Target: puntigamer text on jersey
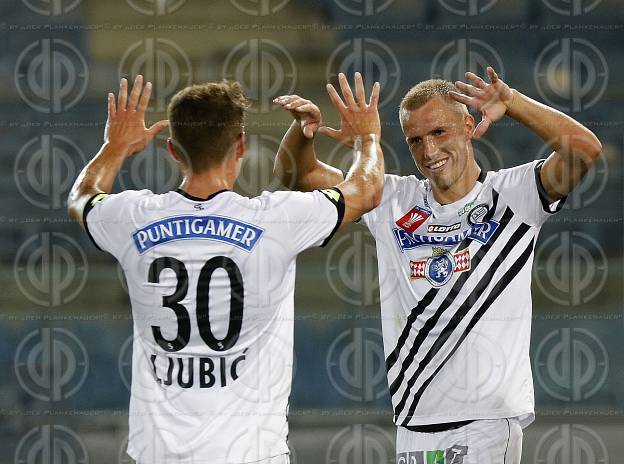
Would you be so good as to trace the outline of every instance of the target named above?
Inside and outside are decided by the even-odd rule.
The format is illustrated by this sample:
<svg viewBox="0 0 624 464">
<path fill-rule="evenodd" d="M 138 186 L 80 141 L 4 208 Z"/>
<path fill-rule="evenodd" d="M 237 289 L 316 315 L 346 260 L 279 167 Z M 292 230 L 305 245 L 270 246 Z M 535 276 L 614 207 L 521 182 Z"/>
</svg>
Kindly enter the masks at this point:
<svg viewBox="0 0 624 464">
<path fill-rule="evenodd" d="M 250 252 L 265 231 L 261 228 L 238 220 L 220 216 L 197 216 L 187 215 L 185 216 L 174 216 L 157 221 L 135 231 L 132 235 L 136 248 L 140 254 L 158 245 L 176 240 L 195 238 L 217 240 L 231 244 Z"/>
</svg>

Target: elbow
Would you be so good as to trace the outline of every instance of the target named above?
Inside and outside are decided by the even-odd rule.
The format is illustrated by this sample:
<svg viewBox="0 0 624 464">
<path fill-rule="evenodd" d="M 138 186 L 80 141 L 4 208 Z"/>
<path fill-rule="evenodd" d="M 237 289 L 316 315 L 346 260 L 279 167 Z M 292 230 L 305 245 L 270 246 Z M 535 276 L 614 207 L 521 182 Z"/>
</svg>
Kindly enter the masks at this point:
<svg viewBox="0 0 624 464">
<path fill-rule="evenodd" d="M 602 152 L 603 147 L 601 142 L 598 138 L 593 132 L 586 128 L 586 132 L 578 135 L 575 150 L 578 150 L 578 152 L 583 153 L 588 161 L 587 165 L 591 165 L 595 162 Z"/>
</svg>

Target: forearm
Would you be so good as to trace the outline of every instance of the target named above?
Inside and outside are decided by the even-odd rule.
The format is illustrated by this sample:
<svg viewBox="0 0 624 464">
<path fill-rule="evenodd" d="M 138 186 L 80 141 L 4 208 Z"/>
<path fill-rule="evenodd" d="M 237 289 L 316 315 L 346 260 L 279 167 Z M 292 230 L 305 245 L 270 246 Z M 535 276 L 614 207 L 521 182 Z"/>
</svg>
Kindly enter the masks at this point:
<svg viewBox="0 0 624 464">
<path fill-rule="evenodd" d="M 591 164 L 600 153 L 602 147 L 597 137 L 587 128 L 572 118 L 557 110 L 534 100 L 513 89 L 514 98 L 506 114 L 531 130 L 537 135 L 556 152 L 570 162 L 577 161 L 583 161 Z"/>
<path fill-rule="evenodd" d="M 362 137 L 361 144 L 357 142 L 354 147 L 354 161 L 344 181 L 337 185 L 344 195 L 348 207 L 345 216 L 345 222 L 356 220 L 362 215 L 378 206 L 382 198 L 384 179 L 384 159 L 379 138 L 375 135 L 371 134 Z"/>
<path fill-rule="evenodd" d="M 105 143 L 96 155 L 85 167 L 81 172 L 75 182 L 70 192 L 68 200 L 68 210 L 70 217 L 82 224 L 82 212 L 87 201 L 94 195 L 101 192 L 110 193 L 114 182 L 122 166 L 126 156 L 108 143 Z"/>
<path fill-rule="evenodd" d="M 307 191 L 319 188 L 325 188 L 335 185 L 342 180 L 342 172 L 318 160 L 314 148 L 314 140 L 304 136 L 297 121 L 293 121 L 285 135 L 279 147 L 274 166 L 274 173 L 285 186 L 293 189 Z"/>
</svg>

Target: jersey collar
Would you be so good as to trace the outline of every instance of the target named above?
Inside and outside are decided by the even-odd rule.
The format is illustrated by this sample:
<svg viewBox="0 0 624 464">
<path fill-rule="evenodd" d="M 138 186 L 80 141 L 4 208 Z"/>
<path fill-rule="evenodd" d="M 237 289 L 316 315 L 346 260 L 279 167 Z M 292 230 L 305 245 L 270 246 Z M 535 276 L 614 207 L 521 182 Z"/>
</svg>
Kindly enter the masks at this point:
<svg viewBox="0 0 624 464">
<path fill-rule="evenodd" d="M 190 194 L 179 188 L 174 191 L 181 195 L 190 200 L 195 201 L 200 201 L 202 202 L 210 200 L 216 196 L 221 193 L 231 191 L 227 189 L 223 189 L 219 191 L 213 193 L 209 196 L 206 198 L 202 198 L 194 196 Z"/>
</svg>

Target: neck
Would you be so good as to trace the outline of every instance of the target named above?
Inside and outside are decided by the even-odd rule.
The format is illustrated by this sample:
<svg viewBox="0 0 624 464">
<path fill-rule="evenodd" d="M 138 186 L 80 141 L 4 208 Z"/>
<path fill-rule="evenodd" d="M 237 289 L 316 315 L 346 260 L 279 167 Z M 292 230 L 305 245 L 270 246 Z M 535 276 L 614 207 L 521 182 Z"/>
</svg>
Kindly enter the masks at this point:
<svg viewBox="0 0 624 464">
<path fill-rule="evenodd" d="M 481 171 L 474 159 L 466 168 L 463 174 L 451 185 L 445 188 L 441 188 L 431 181 L 431 189 L 434 199 L 441 205 L 452 203 L 466 196 L 474 187 L 477 181 Z"/>
<path fill-rule="evenodd" d="M 209 169 L 200 173 L 186 172 L 182 182 L 178 188 L 193 196 L 201 198 L 207 198 L 211 195 L 219 191 L 226 190 L 232 190 L 236 179 L 235 173 L 227 169 L 224 162 L 224 165 Z"/>
</svg>

